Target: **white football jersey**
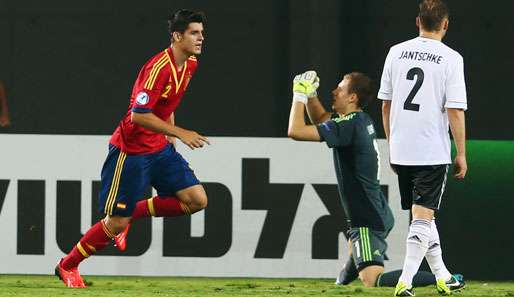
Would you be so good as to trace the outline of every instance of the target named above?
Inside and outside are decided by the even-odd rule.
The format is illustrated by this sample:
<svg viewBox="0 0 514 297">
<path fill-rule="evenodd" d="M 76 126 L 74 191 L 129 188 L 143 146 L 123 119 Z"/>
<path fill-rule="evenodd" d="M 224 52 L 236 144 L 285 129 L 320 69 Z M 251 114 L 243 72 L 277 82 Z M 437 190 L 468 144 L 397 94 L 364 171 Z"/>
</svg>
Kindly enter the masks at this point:
<svg viewBox="0 0 514 297">
<path fill-rule="evenodd" d="M 440 41 L 421 37 L 418 37 L 393 46 L 390 50 L 385 61 L 378 98 L 384 100 L 392 100 L 390 115 L 390 156 L 392 164 L 405 165 L 434 165 L 451 163 L 450 149 L 449 126 L 446 108 L 467 109 L 467 100 L 464 75 L 463 57 Z"/>
</svg>

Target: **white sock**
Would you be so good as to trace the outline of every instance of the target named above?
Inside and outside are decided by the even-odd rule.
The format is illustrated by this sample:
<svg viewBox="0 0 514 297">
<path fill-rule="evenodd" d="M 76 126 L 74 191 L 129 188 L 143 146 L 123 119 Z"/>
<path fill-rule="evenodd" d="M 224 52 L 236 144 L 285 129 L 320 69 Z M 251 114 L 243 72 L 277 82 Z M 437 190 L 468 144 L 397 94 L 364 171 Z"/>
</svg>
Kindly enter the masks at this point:
<svg viewBox="0 0 514 297">
<path fill-rule="evenodd" d="M 399 281 L 403 281 L 408 287 L 412 287 L 412 279 L 417 272 L 426 253 L 427 252 L 431 229 L 431 222 L 423 219 L 414 219 L 411 224 L 409 229 L 409 233 L 407 237 L 406 246 L 407 246 L 403 269 L 401 276 L 400 275 Z"/>
<path fill-rule="evenodd" d="M 428 263 L 433 274 L 435 275 L 436 279 L 442 279 L 446 281 L 450 279 L 451 273 L 447 269 L 444 263 L 442 256 L 442 251 L 438 232 L 437 227 L 434 220 L 432 220 L 431 227 L 431 231 L 428 250 L 427 251 L 425 257 Z"/>
</svg>

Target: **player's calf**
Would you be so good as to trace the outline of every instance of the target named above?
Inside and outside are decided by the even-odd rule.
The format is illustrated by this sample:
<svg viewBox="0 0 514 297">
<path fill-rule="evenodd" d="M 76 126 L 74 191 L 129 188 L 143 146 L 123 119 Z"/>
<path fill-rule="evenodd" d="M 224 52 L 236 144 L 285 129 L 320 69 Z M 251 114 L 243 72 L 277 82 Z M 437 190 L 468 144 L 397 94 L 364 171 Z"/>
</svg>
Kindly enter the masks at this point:
<svg viewBox="0 0 514 297">
<path fill-rule="evenodd" d="M 157 217 L 172 217 L 192 214 L 203 209 L 207 206 L 207 197 L 203 188 L 201 185 L 195 185 L 184 190 L 177 192 L 177 197 L 169 196 L 156 196 L 152 198 L 144 200 L 140 200 L 136 205 L 134 210 L 132 219 L 136 220 L 142 217 L 154 216 Z M 112 231 L 117 235 L 114 237 L 115 245 L 122 252 L 126 250 L 128 233 L 130 228 L 131 217 L 109 217 L 112 221 L 112 228 L 116 231 Z"/>
</svg>

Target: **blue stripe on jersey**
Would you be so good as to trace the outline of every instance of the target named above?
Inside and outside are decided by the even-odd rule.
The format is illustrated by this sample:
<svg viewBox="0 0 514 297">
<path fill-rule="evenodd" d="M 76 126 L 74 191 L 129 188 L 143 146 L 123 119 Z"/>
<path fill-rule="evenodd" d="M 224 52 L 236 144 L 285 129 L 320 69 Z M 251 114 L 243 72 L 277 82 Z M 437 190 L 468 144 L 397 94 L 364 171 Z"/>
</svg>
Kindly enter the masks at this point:
<svg viewBox="0 0 514 297">
<path fill-rule="evenodd" d="M 132 108 L 131 112 L 132 110 L 132 112 L 141 113 L 147 113 L 152 112 L 152 109 L 144 108 Z"/>
</svg>

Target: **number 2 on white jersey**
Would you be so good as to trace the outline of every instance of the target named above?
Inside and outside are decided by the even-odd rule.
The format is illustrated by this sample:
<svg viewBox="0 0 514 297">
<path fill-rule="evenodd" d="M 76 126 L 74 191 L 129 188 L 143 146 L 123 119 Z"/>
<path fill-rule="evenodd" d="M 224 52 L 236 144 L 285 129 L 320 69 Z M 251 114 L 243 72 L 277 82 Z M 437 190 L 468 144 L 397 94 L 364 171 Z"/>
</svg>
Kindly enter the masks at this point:
<svg viewBox="0 0 514 297">
<path fill-rule="evenodd" d="M 416 76 L 416 81 L 406 100 L 404 104 L 404 110 L 407 110 L 419 112 L 420 105 L 412 102 L 415 96 L 421 87 L 422 84 L 424 79 L 424 73 L 422 69 L 418 67 L 414 67 L 416 68 L 412 68 L 408 71 L 406 79 L 410 80 L 414 80 L 414 76 Z"/>
</svg>

